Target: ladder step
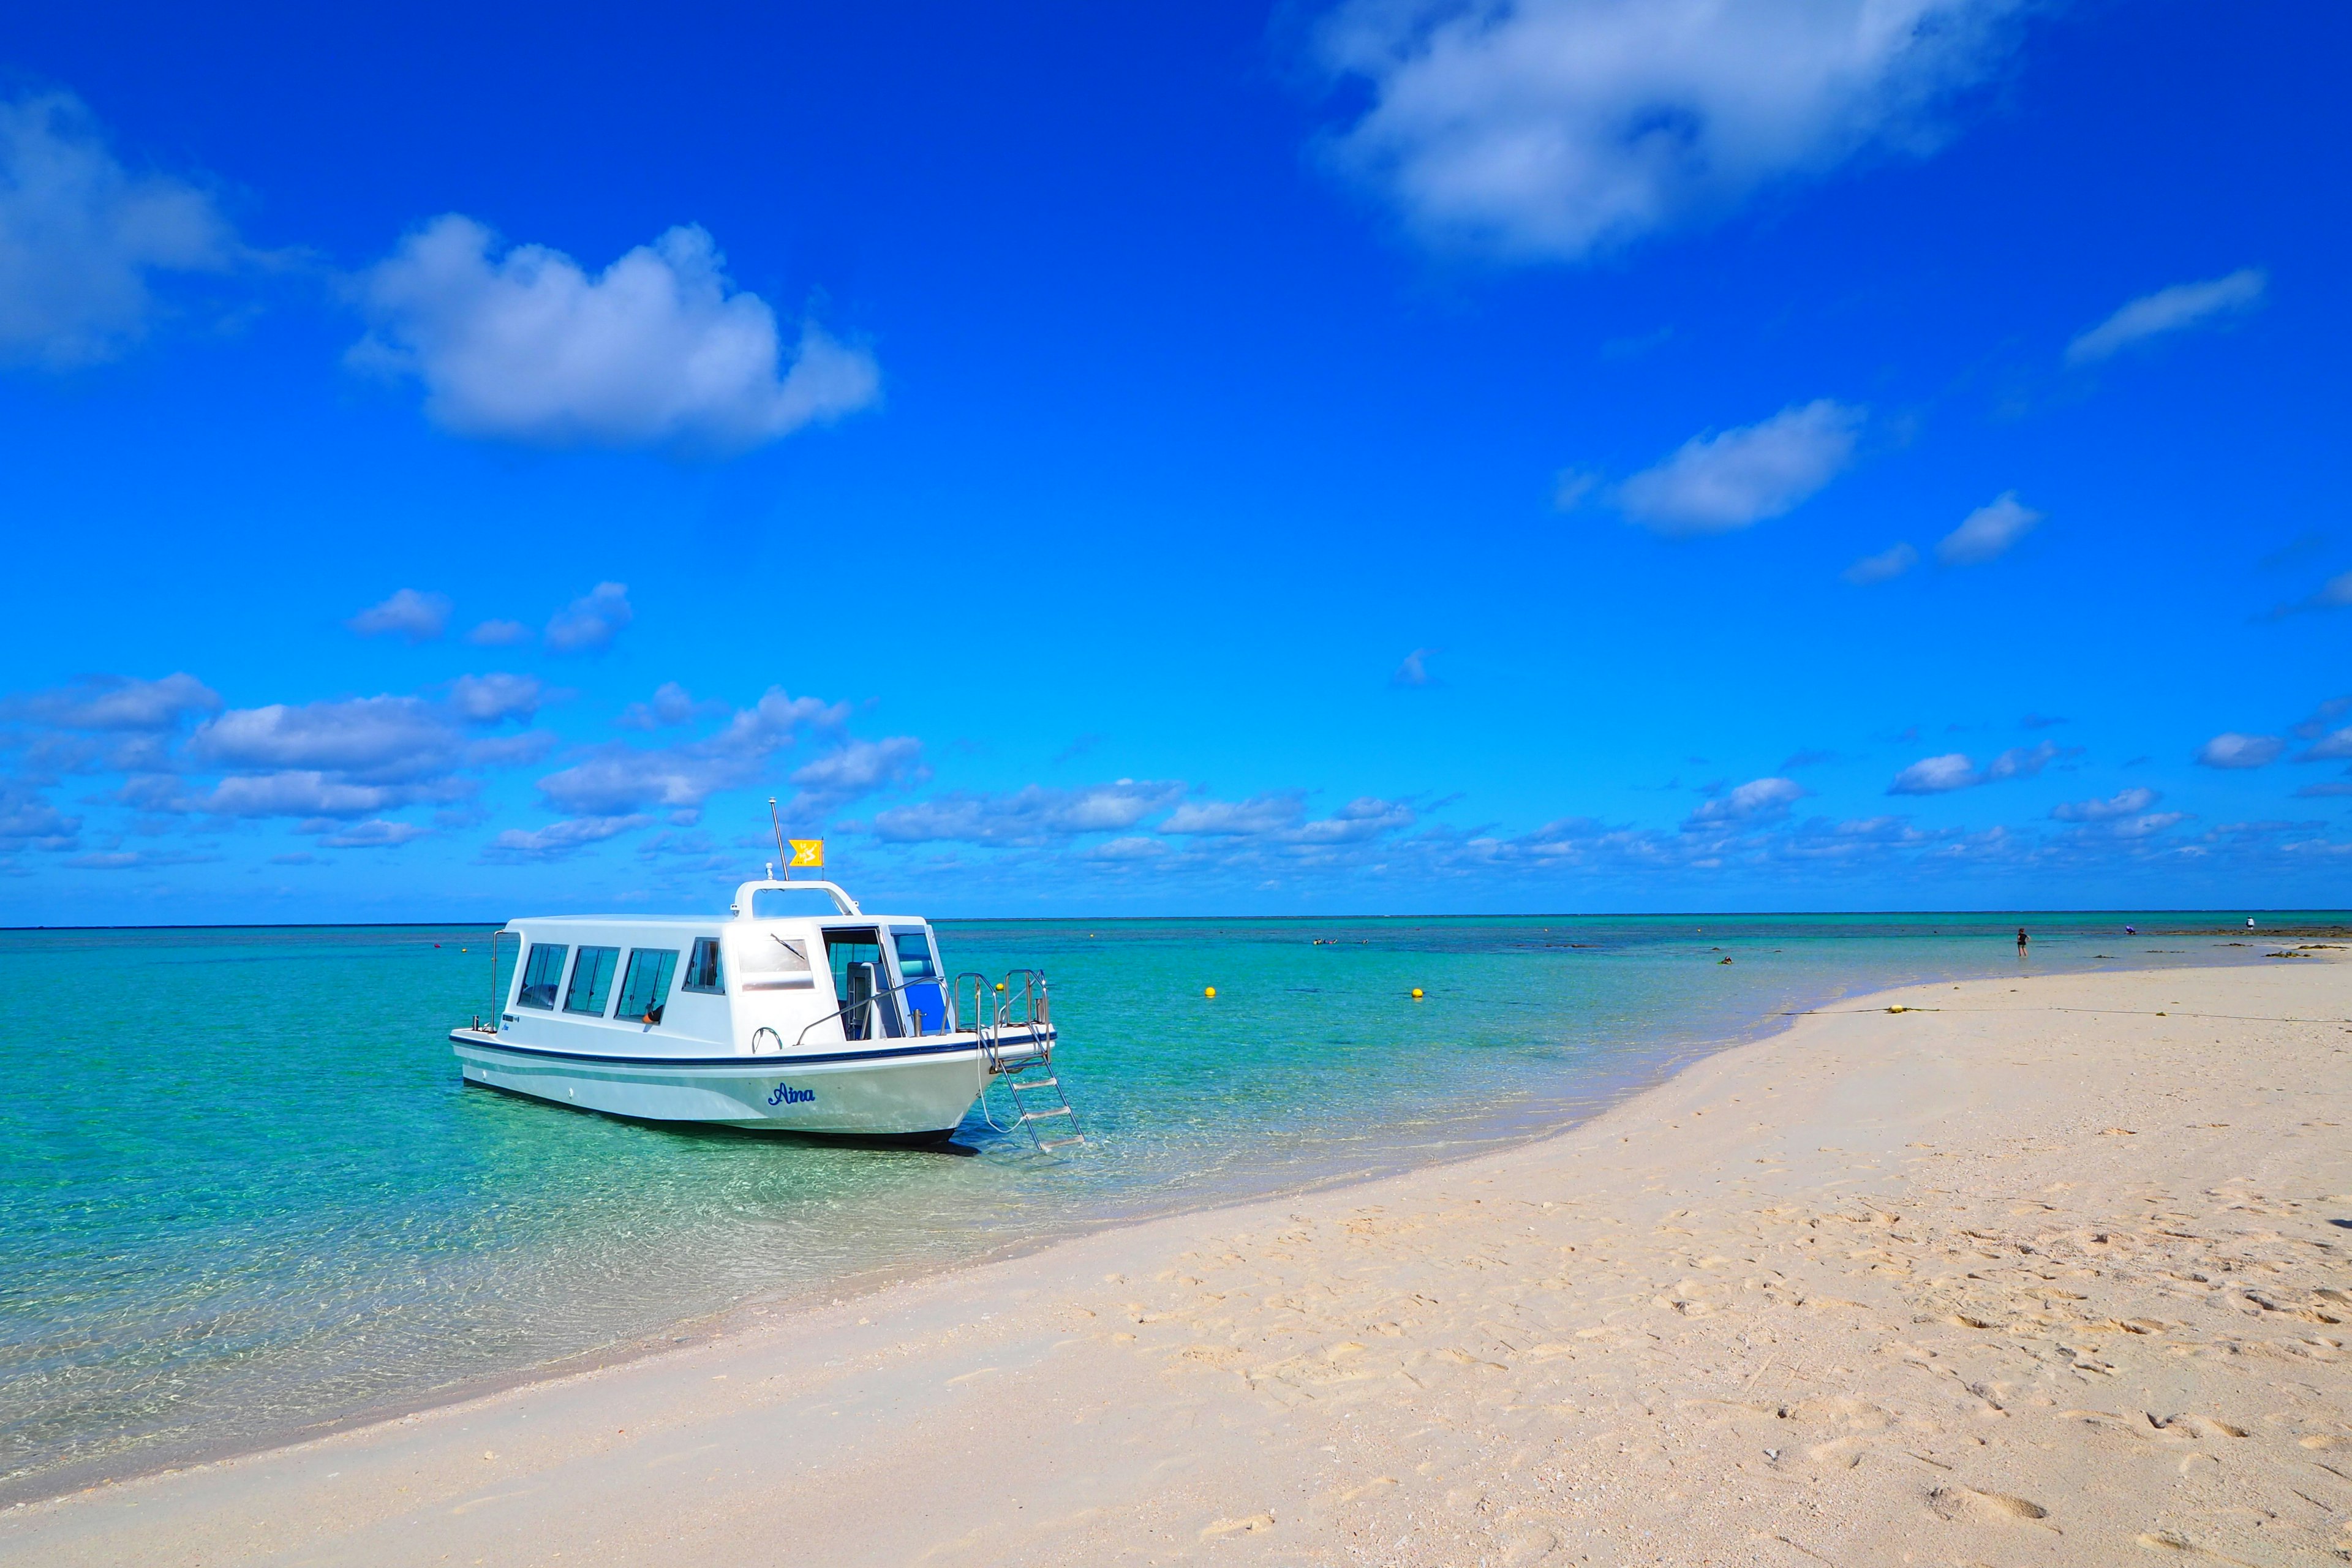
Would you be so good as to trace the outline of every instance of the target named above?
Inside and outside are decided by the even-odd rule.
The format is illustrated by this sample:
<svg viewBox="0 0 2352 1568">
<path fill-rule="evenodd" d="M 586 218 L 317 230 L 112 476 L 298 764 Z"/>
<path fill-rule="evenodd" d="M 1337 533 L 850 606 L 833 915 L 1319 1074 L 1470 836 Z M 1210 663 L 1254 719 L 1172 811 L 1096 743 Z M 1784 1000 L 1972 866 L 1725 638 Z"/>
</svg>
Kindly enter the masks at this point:
<svg viewBox="0 0 2352 1568">
<path fill-rule="evenodd" d="M 1045 1089 L 1058 1088 L 1058 1078 L 1052 1078 L 1037 1080 L 1024 1080 L 1007 1078 L 1007 1087 L 1015 1091 Z"/>
<path fill-rule="evenodd" d="M 1021 1113 L 1020 1120 L 1024 1122 L 1041 1121 L 1054 1118 L 1074 1116 L 1074 1111 L 1069 1106 L 1066 1105 L 1057 1108 L 1043 1110 L 1029 1111 L 1025 1110 Z"/>
<path fill-rule="evenodd" d="M 1074 1145 L 1081 1145 L 1087 1142 L 1086 1137 L 1082 1134 L 1068 1138 L 1039 1142 L 1039 1151 L 1048 1152 L 1060 1148 Z"/>
</svg>

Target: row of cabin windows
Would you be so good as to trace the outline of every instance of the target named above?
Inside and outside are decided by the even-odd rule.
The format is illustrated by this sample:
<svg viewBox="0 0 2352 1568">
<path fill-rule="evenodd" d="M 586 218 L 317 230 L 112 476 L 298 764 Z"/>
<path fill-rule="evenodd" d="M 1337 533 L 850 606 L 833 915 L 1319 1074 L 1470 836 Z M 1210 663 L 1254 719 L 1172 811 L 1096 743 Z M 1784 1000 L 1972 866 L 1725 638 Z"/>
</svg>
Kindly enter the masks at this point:
<svg viewBox="0 0 2352 1568">
<path fill-rule="evenodd" d="M 562 983 L 571 949 L 566 944 L 535 943 L 530 947 L 516 1001 L 520 1006 L 553 1011 L 561 990 L 562 1011 L 604 1017 L 621 952 L 617 947 L 583 946 L 572 961 L 569 985 Z M 616 1019 L 660 1024 L 679 956 L 675 950 L 633 949 L 621 982 L 618 1004 L 612 1014 Z M 687 963 L 682 989 L 690 993 L 725 994 L 718 939 L 697 938 Z"/>
</svg>

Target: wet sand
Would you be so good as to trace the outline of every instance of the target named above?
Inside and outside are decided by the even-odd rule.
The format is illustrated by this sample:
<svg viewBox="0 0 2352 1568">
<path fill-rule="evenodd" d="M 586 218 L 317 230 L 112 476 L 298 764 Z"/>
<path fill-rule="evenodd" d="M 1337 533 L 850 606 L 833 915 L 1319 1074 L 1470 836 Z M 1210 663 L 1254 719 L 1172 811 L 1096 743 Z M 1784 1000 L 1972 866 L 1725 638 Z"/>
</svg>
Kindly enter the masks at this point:
<svg viewBox="0 0 2352 1568">
<path fill-rule="evenodd" d="M 765 1321 L 714 1342 L 287 1447 L 0 1511 L 0 1561 L 49 1563 L 1096 1563 L 1205 1561 L 1319 1563 L 2342 1562 L 2352 1538 L 2352 967 L 2335 951 L 2264 966 L 1975 982 L 1890 992 L 1707 1059 L 1569 1134 L 1475 1161 L 1347 1189 L 1147 1223 Z"/>
</svg>

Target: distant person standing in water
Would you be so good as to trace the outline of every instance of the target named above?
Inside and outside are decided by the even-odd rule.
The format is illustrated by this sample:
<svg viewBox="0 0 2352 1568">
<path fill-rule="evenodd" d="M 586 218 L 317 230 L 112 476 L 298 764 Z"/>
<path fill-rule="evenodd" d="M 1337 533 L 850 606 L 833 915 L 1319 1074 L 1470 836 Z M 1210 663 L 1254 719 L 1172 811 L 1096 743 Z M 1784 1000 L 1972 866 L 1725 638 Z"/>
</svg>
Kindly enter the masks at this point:
<svg viewBox="0 0 2352 1568">
<path fill-rule="evenodd" d="M 2017 934 L 2016 943 L 2019 956 L 2021 960 L 2027 956 L 2029 939 L 2028 933 L 2024 928 L 2020 928 Z"/>
</svg>

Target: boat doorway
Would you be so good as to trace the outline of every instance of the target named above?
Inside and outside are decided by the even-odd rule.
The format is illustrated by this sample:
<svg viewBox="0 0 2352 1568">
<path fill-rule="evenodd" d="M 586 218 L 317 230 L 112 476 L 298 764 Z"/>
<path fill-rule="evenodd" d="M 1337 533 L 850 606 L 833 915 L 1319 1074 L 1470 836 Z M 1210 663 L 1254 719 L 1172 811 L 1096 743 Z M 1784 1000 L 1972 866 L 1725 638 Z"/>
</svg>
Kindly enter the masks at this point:
<svg viewBox="0 0 2352 1568">
<path fill-rule="evenodd" d="M 883 953 L 878 927 L 827 928 L 824 932 L 826 953 L 836 995 L 842 1004 L 841 1018 L 845 1037 L 852 1040 L 902 1037 L 907 1031 Z"/>
</svg>

